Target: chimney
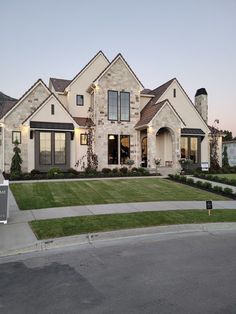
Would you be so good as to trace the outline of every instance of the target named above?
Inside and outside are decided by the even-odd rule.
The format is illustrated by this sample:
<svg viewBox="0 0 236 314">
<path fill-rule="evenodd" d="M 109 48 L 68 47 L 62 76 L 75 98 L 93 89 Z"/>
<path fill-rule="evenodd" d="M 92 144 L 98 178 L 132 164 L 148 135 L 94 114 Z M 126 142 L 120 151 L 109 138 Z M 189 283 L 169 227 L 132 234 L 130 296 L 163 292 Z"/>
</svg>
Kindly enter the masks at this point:
<svg viewBox="0 0 236 314">
<path fill-rule="evenodd" d="M 195 96 L 195 106 L 199 113 L 202 117 L 205 122 L 208 123 L 208 96 L 207 92 L 205 88 L 201 88 L 197 90 Z"/>
</svg>

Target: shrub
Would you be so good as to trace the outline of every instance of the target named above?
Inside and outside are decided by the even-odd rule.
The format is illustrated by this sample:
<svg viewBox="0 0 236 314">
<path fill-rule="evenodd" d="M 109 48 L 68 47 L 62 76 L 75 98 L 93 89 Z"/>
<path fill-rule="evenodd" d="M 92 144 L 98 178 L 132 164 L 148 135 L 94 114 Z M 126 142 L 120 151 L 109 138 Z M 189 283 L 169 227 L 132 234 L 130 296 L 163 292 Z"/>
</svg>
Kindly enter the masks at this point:
<svg viewBox="0 0 236 314">
<path fill-rule="evenodd" d="M 223 190 L 221 186 L 215 186 L 214 185 L 213 190 L 218 193 L 222 193 Z"/>
<path fill-rule="evenodd" d="M 180 176 L 180 180 L 182 183 L 186 183 L 187 182 L 187 178 L 184 176 Z"/>
<path fill-rule="evenodd" d="M 141 175 L 148 175 L 149 173 L 149 172 L 146 168 L 142 167 L 138 167 L 140 168 L 137 168 L 138 173 Z"/>
<path fill-rule="evenodd" d="M 107 174 L 112 172 L 113 171 L 109 168 L 104 168 L 100 171 L 104 174 Z"/>
<path fill-rule="evenodd" d="M 123 175 L 128 173 L 128 168 L 126 167 L 122 167 L 121 166 L 120 171 Z"/>
<path fill-rule="evenodd" d="M 117 167 L 112 169 L 112 173 L 116 174 L 119 173 L 119 169 Z"/>
<path fill-rule="evenodd" d="M 134 167 L 130 170 L 133 172 L 138 172 L 138 168 L 136 167 Z"/>
<path fill-rule="evenodd" d="M 70 168 L 66 171 L 71 174 L 78 175 L 78 171 L 73 168 Z"/>
<path fill-rule="evenodd" d="M 30 170 L 32 171 L 30 172 L 32 176 L 36 176 L 34 175 L 39 174 L 42 173 L 38 170 L 36 169 L 32 169 L 34 170 Z"/>
<path fill-rule="evenodd" d="M 194 184 L 194 180 L 191 178 L 187 178 L 187 183 L 191 185 Z"/>
<path fill-rule="evenodd" d="M 15 173 L 16 172 L 11 172 L 10 175 L 9 179 L 13 181 L 15 180 L 19 180 L 22 179 L 22 175 L 21 174 L 17 172 Z"/>
<path fill-rule="evenodd" d="M 227 188 L 224 188 L 223 192 L 226 194 L 231 194 L 229 195 L 233 194 L 233 190 L 231 188 L 225 187 Z"/>
<path fill-rule="evenodd" d="M 212 184 L 209 182 L 203 182 L 202 187 L 206 189 L 212 189 Z"/>
<path fill-rule="evenodd" d="M 47 173 L 47 177 L 49 178 L 53 178 L 58 176 L 57 175 L 62 173 L 62 172 L 59 168 L 55 167 L 52 168 L 51 167 Z"/>
<path fill-rule="evenodd" d="M 234 186 L 236 186 L 236 179 L 231 179 L 230 184 Z"/>
<path fill-rule="evenodd" d="M 31 178 L 31 174 L 29 173 L 24 173 L 22 176 L 23 179 L 26 180 L 30 180 Z"/>
<path fill-rule="evenodd" d="M 199 180 L 197 181 L 196 182 L 196 186 L 201 187 L 202 187 L 203 183 L 203 182 Z"/>
</svg>

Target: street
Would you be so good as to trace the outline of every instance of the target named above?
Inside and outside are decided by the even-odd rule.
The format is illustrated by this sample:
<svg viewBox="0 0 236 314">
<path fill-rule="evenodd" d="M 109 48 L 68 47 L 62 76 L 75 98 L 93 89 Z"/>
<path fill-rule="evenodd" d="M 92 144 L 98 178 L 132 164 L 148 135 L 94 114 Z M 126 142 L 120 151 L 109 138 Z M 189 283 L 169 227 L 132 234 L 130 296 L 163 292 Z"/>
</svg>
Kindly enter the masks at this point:
<svg viewBox="0 0 236 314">
<path fill-rule="evenodd" d="M 0 260 L 0 313 L 6 314 L 79 313 L 148 313 L 174 313 L 187 314 L 202 313 L 206 314 L 211 313 L 227 314 L 236 313 L 236 232 L 219 231 L 210 233 L 206 232 L 149 235 L 111 241 L 95 242 L 95 244 L 78 246 L 61 249 L 2 258 Z"/>
</svg>

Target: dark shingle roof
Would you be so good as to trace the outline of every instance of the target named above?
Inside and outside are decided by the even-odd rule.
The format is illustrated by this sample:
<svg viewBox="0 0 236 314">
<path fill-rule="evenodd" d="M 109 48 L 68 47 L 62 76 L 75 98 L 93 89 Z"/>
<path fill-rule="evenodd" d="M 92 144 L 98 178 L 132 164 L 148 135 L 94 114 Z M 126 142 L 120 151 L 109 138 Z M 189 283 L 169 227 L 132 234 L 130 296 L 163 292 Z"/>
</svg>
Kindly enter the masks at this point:
<svg viewBox="0 0 236 314">
<path fill-rule="evenodd" d="M 5 93 L 0 92 L 0 119 L 16 104 L 17 100 L 17 99 L 11 97 L 4 94 Z"/>
<path fill-rule="evenodd" d="M 74 127 L 73 123 L 60 123 L 48 122 L 30 121 L 30 128 L 37 129 L 46 129 L 63 130 L 74 130 Z"/>
<path fill-rule="evenodd" d="M 62 79 L 54 78 L 50 78 L 50 80 L 56 92 L 64 92 L 65 88 L 68 86 L 71 81 L 71 80 Z"/>
<path fill-rule="evenodd" d="M 92 126 L 94 125 L 93 121 L 89 118 L 83 117 L 73 117 L 73 118 L 78 125 L 81 126 L 85 126 L 89 127 L 87 126 Z"/>
<path fill-rule="evenodd" d="M 197 135 L 204 136 L 205 134 L 201 129 L 195 128 L 182 128 L 181 131 L 181 135 Z"/>
<path fill-rule="evenodd" d="M 163 84 L 155 89 L 150 91 L 151 92 L 148 93 L 156 96 L 150 100 L 147 104 L 142 110 L 141 112 L 141 116 L 139 121 L 136 125 L 135 127 L 137 127 L 148 124 L 163 105 L 166 100 L 159 103 L 156 103 L 158 100 L 163 94 L 175 79 L 176 78 L 174 78 Z"/>
</svg>

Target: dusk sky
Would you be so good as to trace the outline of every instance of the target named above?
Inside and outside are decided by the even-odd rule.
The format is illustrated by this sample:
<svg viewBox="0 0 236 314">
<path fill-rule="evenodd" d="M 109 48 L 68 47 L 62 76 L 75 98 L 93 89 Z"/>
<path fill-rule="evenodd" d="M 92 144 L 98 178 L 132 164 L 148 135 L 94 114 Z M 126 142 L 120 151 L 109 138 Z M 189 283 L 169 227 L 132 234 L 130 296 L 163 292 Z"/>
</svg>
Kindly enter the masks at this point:
<svg viewBox="0 0 236 314">
<path fill-rule="evenodd" d="M 109 0 L 90 1 L 70 0 L 65 1 L 57 0 L 0 0 L 0 32 L 1 38 L 0 61 L 0 91 L 10 96 L 18 98 L 40 77 L 47 85 L 50 77 L 72 79 L 77 72 L 101 49 L 111 61 L 120 51 L 146 88 L 154 88 L 175 76 L 193 101 L 197 88 L 205 87 L 208 93 L 209 115 L 209 122 L 211 126 L 216 118 L 220 120 L 219 128 L 231 130 L 236 137 L 236 0 L 187 0 L 157 1 L 121 0 L 117 1 Z"/>
</svg>

